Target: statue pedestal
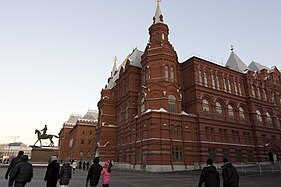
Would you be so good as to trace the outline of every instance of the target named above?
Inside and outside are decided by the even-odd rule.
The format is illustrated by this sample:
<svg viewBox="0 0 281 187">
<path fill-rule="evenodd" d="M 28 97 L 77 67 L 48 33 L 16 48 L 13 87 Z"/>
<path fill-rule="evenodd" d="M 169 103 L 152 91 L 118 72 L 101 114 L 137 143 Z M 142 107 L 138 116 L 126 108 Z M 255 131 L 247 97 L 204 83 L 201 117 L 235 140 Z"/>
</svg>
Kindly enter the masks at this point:
<svg viewBox="0 0 281 187">
<path fill-rule="evenodd" d="M 51 156 L 58 156 L 59 152 L 59 148 L 57 147 L 38 147 L 34 146 L 32 147 L 31 156 L 31 160 L 30 160 L 32 164 L 44 164 L 49 163 Z"/>
</svg>

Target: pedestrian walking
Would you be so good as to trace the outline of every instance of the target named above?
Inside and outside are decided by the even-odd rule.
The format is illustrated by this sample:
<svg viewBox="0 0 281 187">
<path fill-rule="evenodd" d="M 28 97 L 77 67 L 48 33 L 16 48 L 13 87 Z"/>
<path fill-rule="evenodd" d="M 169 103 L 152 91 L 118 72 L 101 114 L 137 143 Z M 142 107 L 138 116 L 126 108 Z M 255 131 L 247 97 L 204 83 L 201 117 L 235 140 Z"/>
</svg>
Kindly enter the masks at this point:
<svg viewBox="0 0 281 187">
<path fill-rule="evenodd" d="M 78 169 L 81 169 L 82 167 L 82 161 L 80 160 L 78 164 Z"/>
<path fill-rule="evenodd" d="M 235 167 L 229 162 L 227 158 L 224 158 L 223 161 L 222 171 L 223 183 L 223 187 L 238 187 L 239 185 L 239 176 L 237 171 Z"/>
<path fill-rule="evenodd" d="M 18 163 L 17 163 L 11 172 L 10 176 L 15 182 L 14 187 L 23 187 L 27 184 L 25 183 L 31 182 L 31 180 L 33 176 L 33 170 L 32 163 L 31 165 L 28 161 L 28 157 L 27 155 L 23 155 L 20 160 L 22 160 Z"/>
<path fill-rule="evenodd" d="M 83 170 L 87 169 L 86 168 L 86 162 L 84 160 L 83 165 Z"/>
<path fill-rule="evenodd" d="M 112 164 L 109 159 L 108 161 L 106 161 L 102 171 L 101 173 L 102 179 L 102 187 L 109 187 L 110 182 L 111 170 Z"/>
<path fill-rule="evenodd" d="M 201 173 L 199 182 L 198 187 L 202 187 L 203 182 L 205 187 L 219 187 L 220 185 L 220 181 L 219 174 L 215 166 L 213 166 L 213 161 L 212 159 L 208 159 L 207 162 L 207 164 L 203 169 Z"/>
<path fill-rule="evenodd" d="M 59 177 L 60 165 L 57 161 L 57 157 L 56 156 L 52 156 L 54 157 L 51 157 L 51 162 L 48 164 L 46 173 L 44 179 L 46 182 L 46 187 L 55 187 L 57 186 L 57 182 Z"/>
<path fill-rule="evenodd" d="M 72 177 L 72 168 L 69 162 L 67 161 L 66 161 L 61 168 L 59 174 L 59 183 L 61 186 L 62 187 L 67 187 L 68 183 L 69 185 L 70 180 Z"/>
<path fill-rule="evenodd" d="M 24 152 L 23 151 L 19 151 L 17 157 L 16 157 L 12 159 L 10 164 L 7 170 L 5 175 L 5 179 L 7 180 L 9 175 L 14 167 L 15 167 L 15 165 L 21 161 L 21 158 L 23 154 L 24 156 Z M 13 181 L 10 176 L 8 183 L 8 187 L 12 187 L 14 183 L 14 179 Z"/>
<path fill-rule="evenodd" d="M 73 175 L 77 167 L 77 163 L 75 159 L 72 164 L 73 173 Z"/>
<path fill-rule="evenodd" d="M 88 160 L 86 164 L 87 170 L 89 170 L 89 166 L 90 164 Z"/>
<path fill-rule="evenodd" d="M 88 172 L 88 174 L 86 180 L 86 185 L 87 187 L 90 180 L 90 187 L 96 187 L 98 184 L 100 178 L 101 172 L 103 168 L 99 163 L 99 157 L 95 157 L 97 158 L 94 158 L 93 163 L 90 168 Z"/>
</svg>

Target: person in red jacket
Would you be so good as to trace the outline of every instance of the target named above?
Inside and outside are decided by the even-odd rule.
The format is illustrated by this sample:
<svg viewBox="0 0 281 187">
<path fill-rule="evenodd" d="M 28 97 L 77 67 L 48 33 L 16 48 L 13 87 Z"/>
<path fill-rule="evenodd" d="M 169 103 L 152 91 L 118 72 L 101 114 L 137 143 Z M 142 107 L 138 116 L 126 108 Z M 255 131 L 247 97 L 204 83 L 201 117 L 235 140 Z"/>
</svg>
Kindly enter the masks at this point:
<svg viewBox="0 0 281 187">
<path fill-rule="evenodd" d="M 101 173 L 102 177 L 102 187 L 109 187 L 110 181 L 111 170 L 112 164 L 110 161 L 111 160 L 107 160 L 105 163 L 105 164 Z"/>
</svg>

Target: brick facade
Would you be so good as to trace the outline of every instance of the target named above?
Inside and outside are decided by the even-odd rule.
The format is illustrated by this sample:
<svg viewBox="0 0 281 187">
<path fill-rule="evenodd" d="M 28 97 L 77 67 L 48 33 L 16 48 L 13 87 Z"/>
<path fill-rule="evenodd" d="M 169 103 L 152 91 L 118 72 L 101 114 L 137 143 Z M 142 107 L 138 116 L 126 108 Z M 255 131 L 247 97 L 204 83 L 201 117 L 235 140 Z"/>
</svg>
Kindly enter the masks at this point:
<svg viewBox="0 0 281 187">
<path fill-rule="evenodd" d="M 207 158 L 213 158 L 215 162 L 221 162 L 223 157 L 227 157 L 234 163 L 264 161 L 280 159 L 281 155 L 281 133 L 280 128 L 281 110 L 281 77 L 278 69 L 264 70 L 256 72 L 249 70 L 243 73 L 213 63 L 197 57 L 193 57 L 182 63 L 178 62 L 177 54 L 169 40 L 169 28 L 163 21 L 163 15 L 158 18 L 154 18 L 154 22 L 149 29 L 150 39 L 143 53 L 136 48 L 118 69 L 113 68 L 106 88 L 101 90 L 101 98 L 98 104 L 99 112 L 99 119 L 96 132 L 95 142 L 98 146 L 98 151 L 102 160 L 110 159 L 115 161 L 118 166 L 122 167 L 155 171 L 179 170 L 196 168 L 199 163 L 205 163 Z"/>
<path fill-rule="evenodd" d="M 90 161 L 95 157 L 94 151 L 95 153 L 95 143 L 94 145 L 96 127 L 97 123 L 97 120 L 89 119 L 84 119 L 89 117 L 89 111 L 83 118 L 79 116 L 74 116 L 72 115 L 69 120 L 65 123 L 64 124 L 59 134 L 60 139 L 59 140 L 59 159 L 62 160 L 69 160 Z"/>
</svg>

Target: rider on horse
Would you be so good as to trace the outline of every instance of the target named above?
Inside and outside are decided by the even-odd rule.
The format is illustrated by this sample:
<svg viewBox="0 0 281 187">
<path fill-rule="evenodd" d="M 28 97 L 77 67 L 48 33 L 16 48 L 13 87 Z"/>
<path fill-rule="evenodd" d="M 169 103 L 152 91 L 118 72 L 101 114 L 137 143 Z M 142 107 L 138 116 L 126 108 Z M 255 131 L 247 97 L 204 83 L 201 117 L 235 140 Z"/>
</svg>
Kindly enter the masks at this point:
<svg viewBox="0 0 281 187">
<path fill-rule="evenodd" d="M 45 125 L 45 127 L 41 130 L 43 134 L 43 136 L 46 135 L 47 129 L 47 125 Z"/>
</svg>

